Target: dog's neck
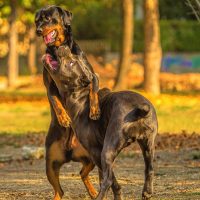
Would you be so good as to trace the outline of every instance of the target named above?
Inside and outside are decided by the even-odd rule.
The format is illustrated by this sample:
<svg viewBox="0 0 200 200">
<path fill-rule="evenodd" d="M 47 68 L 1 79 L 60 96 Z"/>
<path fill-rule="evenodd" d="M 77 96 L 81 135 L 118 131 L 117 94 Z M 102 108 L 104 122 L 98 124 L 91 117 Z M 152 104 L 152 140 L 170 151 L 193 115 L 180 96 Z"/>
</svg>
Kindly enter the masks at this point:
<svg viewBox="0 0 200 200">
<path fill-rule="evenodd" d="M 67 46 L 69 47 L 72 53 L 72 54 L 76 55 L 80 55 L 82 52 L 82 51 L 78 45 L 74 40 L 70 42 L 70 46 L 69 43 L 69 42 L 66 38 L 63 43 L 62 42 L 61 47 L 62 45 Z M 60 47 L 54 46 L 48 46 L 46 50 L 46 53 L 50 54 L 55 60 L 58 60 L 57 55 L 57 49 Z M 66 37 L 67 39 L 67 36 Z"/>
</svg>

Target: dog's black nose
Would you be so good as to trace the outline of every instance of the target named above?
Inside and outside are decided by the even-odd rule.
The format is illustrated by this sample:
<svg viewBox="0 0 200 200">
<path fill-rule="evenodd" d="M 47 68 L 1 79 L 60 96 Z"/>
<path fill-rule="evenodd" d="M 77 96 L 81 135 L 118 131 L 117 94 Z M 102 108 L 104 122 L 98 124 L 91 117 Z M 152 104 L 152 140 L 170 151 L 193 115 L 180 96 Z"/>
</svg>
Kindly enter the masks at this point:
<svg viewBox="0 0 200 200">
<path fill-rule="evenodd" d="M 36 31 L 37 35 L 40 36 L 41 36 L 43 31 L 42 32 L 42 28 L 37 28 Z"/>
</svg>

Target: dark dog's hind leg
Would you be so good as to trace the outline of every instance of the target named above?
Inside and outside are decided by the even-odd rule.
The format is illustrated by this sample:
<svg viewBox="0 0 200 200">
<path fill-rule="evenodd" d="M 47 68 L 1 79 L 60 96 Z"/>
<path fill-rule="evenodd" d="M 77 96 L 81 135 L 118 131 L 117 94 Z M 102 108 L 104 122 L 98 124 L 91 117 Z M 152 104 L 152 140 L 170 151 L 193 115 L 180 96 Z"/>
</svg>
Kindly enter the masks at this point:
<svg viewBox="0 0 200 200">
<path fill-rule="evenodd" d="M 117 181 L 117 180 L 113 172 L 113 183 L 111 187 L 114 195 L 114 200 L 122 200 L 121 187 Z"/>
<path fill-rule="evenodd" d="M 111 186 L 113 194 L 114 194 L 114 200 L 120 200 L 122 199 L 121 192 L 121 187 L 117 181 L 116 177 L 115 176 L 113 172 L 113 182 Z M 101 186 L 101 184 L 103 179 L 103 175 L 101 170 L 99 169 L 98 168 L 99 176 L 99 182 Z"/>
<path fill-rule="evenodd" d="M 145 165 L 145 180 L 142 194 L 142 198 L 143 200 L 147 200 L 150 199 L 153 193 L 153 182 L 154 172 L 153 167 L 154 149 L 154 139 L 146 139 L 148 138 L 142 140 L 138 140 L 138 142 L 141 148 L 143 154 Z"/>
<path fill-rule="evenodd" d="M 103 178 L 99 194 L 97 198 L 98 200 L 102 200 L 105 196 L 109 188 L 112 186 L 113 192 L 115 192 L 114 195 L 115 199 L 117 200 L 121 199 L 121 195 L 120 188 L 119 184 L 117 182 L 113 172 L 113 164 L 115 159 L 118 154 L 122 149 L 125 143 L 125 141 L 124 139 L 119 137 L 121 132 L 121 130 L 118 130 L 118 128 L 115 123 L 110 123 L 113 125 L 111 125 L 107 128 L 106 137 L 105 137 L 103 149 L 101 155 L 101 165 L 103 174 Z"/>
</svg>

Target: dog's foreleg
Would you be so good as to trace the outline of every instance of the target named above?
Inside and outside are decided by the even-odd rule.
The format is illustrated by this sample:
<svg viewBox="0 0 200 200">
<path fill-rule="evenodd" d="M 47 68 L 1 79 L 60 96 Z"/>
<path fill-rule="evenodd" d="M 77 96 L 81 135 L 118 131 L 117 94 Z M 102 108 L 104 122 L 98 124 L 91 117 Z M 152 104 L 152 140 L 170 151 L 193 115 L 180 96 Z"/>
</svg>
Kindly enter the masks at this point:
<svg viewBox="0 0 200 200">
<path fill-rule="evenodd" d="M 50 98 L 52 105 L 57 117 L 59 124 L 64 127 L 69 127 L 71 122 L 71 120 L 67 112 L 64 108 L 57 96 L 50 96 Z"/>
</svg>

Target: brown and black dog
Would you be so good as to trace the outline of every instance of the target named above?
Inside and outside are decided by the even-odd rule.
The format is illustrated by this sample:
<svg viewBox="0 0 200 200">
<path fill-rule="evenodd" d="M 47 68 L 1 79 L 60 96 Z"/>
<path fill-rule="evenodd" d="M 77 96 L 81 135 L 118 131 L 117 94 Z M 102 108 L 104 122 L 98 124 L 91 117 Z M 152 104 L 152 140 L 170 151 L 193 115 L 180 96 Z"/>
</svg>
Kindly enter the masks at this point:
<svg viewBox="0 0 200 200">
<path fill-rule="evenodd" d="M 121 199 L 120 185 L 118 183 L 114 175 L 113 168 L 114 161 L 121 150 L 137 140 L 143 153 L 145 165 L 145 180 L 142 195 L 143 199 L 147 200 L 151 198 L 153 191 L 153 173 L 154 142 L 157 132 L 157 119 L 155 110 L 151 103 L 145 98 L 139 94 L 130 91 L 112 92 L 105 89 L 100 91 L 100 100 L 101 116 L 99 120 L 95 121 L 90 119 L 88 116 L 90 108 L 89 101 L 90 86 L 81 84 L 80 80 L 83 73 L 82 69 L 84 64 L 83 60 L 84 58 L 80 55 L 73 55 L 68 47 L 62 46 L 58 48 L 59 63 L 59 67 L 54 68 L 46 62 L 44 56 L 44 66 L 48 71 L 58 88 L 60 94 L 63 98 L 65 107 L 71 119 L 71 125 L 78 139 L 89 154 L 92 162 L 97 165 L 101 172 L 101 182 L 100 191 L 96 199 L 100 200 L 104 199 L 109 188 L 112 187 L 114 194 L 114 199 L 117 200 Z M 103 95 L 101 97 L 101 91 Z"/>
<path fill-rule="evenodd" d="M 58 63 L 57 62 L 57 49 L 61 44 L 64 45 L 69 46 L 74 55 L 78 55 L 82 54 L 84 58 L 83 61 L 86 67 L 85 71 L 90 77 L 90 88 L 91 86 L 90 95 L 90 111 L 89 115 L 91 119 L 96 120 L 100 117 L 100 111 L 98 101 L 98 97 L 97 93 L 99 89 L 99 82 L 98 78 L 83 52 L 77 44 L 73 39 L 71 25 L 72 13 L 61 8 L 56 6 L 47 6 L 36 13 L 35 20 L 36 28 L 36 32 L 38 36 L 42 36 L 46 45 L 47 45 L 46 53 L 48 56 L 48 63 L 53 67 L 57 67 Z M 71 120 L 67 119 L 67 123 Z M 54 108 L 56 111 L 55 107 Z"/>
<path fill-rule="evenodd" d="M 54 200 L 60 200 L 64 194 L 59 182 L 59 170 L 63 164 L 72 160 L 83 163 L 83 167 L 80 173 L 82 179 L 86 187 L 91 198 L 95 198 L 97 194 L 89 179 L 88 174 L 94 167 L 94 166 L 87 152 L 78 141 L 71 128 L 70 125 L 71 120 L 63 106 L 64 102 L 62 97 L 60 96 L 59 91 L 56 85 L 46 69 L 44 67 L 43 76 L 44 84 L 47 90 L 47 94 L 50 105 L 51 113 L 51 121 L 45 143 L 46 149 L 46 172 L 49 182 L 53 186 L 55 193 Z M 71 23 L 72 14 L 68 11 L 56 6 L 48 6 L 38 11 L 35 16 L 36 32 L 38 36 L 43 36 L 45 42 L 47 46 L 46 52 L 47 54 L 47 62 L 54 68 L 58 67 L 57 54 L 57 48 L 62 44 L 70 47 L 74 55 L 81 55 L 84 57 L 84 61 L 87 67 L 86 71 L 90 76 L 90 112 L 89 114 L 90 118 L 95 120 L 99 118 L 100 114 L 97 92 L 98 90 L 98 79 L 83 53 L 73 39 L 70 23 Z"/>
</svg>

